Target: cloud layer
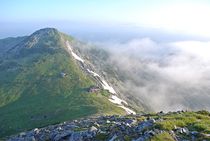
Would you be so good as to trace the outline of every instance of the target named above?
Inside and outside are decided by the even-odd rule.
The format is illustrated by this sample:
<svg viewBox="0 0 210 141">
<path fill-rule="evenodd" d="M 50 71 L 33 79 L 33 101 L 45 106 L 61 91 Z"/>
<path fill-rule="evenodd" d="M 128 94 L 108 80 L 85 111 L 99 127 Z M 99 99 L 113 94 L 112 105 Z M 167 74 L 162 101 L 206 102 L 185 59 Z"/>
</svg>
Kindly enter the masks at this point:
<svg viewBox="0 0 210 141">
<path fill-rule="evenodd" d="M 164 43 L 158 43 L 148 38 L 141 39 L 134 39 L 125 43 L 109 43 L 103 44 L 111 54 L 108 62 L 117 67 L 118 73 L 123 77 L 122 81 L 124 86 L 132 96 L 144 102 L 155 111 L 159 111 L 162 110 L 167 111 L 185 109 L 183 110 L 190 109 L 197 110 L 202 109 L 206 109 L 210 110 L 210 47 L 210 42 L 187 41 Z"/>
</svg>

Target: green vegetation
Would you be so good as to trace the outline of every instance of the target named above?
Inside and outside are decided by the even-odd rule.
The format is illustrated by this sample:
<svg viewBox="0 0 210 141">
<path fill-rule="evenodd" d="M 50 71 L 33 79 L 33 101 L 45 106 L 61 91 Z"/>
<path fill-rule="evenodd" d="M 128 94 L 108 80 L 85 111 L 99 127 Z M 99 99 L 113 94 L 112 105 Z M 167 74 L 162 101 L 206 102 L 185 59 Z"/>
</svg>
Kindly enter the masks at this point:
<svg viewBox="0 0 210 141">
<path fill-rule="evenodd" d="M 108 135 L 104 133 L 100 133 L 96 135 L 96 139 L 100 141 L 102 141 L 107 140 L 108 136 Z"/>
<path fill-rule="evenodd" d="M 67 37 L 57 31 L 48 30 L 51 32 L 43 31 L 39 31 L 22 42 L 18 47 L 18 51 L 11 51 L 7 58 L 3 60 L 0 65 L 0 121 L 0 137 L 6 136 L 27 130 L 37 127 L 42 127 L 44 126 L 78 118 L 98 114 L 123 114 L 124 112 L 122 109 L 109 102 L 107 98 L 105 98 L 108 94 L 104 91 L 97 93 L 87 93 L 86 89 L 95 83 L 89 76 L 82 72 L 74 59 L 70 56 L 66 50 L 62 39 L 64 38 L 72 41 L 72 37 Z M 62 71 L 68 75 L 63 78 L 61 75 Z"/>
<path fill-rule="evenodd" d="M 150 141 L 175 141 L 169 133 L 165 132 L 164 133 L 158 134 L 151 138 Z"/>
<path fill-rule="evenodd" d="M 185 112 L 177 114 L 167 114 L 164 116 L 163 117 L 164 120 L 161 122 L 156 123 L 156 127 L 161 128 L 159 129 L 168 130 L 166 131 L 172 130 L 176 127 L 187 127 L 189 130 L 194 131 L 194 130 L 197 131 L 205 133 L 210 134 L 210 114 L 206 111 L 201 111 L 199 112 Z M 206 114 L 203 114 L 204 113 Z"/>
</svg>

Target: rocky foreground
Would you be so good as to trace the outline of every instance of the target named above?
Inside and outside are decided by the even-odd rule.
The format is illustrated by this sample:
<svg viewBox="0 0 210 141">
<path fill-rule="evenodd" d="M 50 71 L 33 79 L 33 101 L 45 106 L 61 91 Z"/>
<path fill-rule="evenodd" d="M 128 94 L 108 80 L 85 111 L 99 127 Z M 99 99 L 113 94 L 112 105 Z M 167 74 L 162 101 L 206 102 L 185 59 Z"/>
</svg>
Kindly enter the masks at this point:
<svg viewBox="0 0 210 141">
<path fill-rule="evenodd" d="M 66 122 L 60 124 L 54 125 L 49 126 L 44 128 L 37 128 L 30 131 L 20 133 L 20 134 L 9 137 L 5 140 L 12 141 L 50 141 L 48 140 L 57 141 L 120 141 L 137 141 L 154 140 L 181 141 L 185 141 L 210 140 L 210 113 L 206 111 L 192 112 L 188 112 L 181 111 L 177 112 L 164 113 L 162 112 L 155 114 L 136 115 L 118 116 L 117 115 L 111 116 L 102 116 L 94 118 L 83 119 Z"/>
</svg>

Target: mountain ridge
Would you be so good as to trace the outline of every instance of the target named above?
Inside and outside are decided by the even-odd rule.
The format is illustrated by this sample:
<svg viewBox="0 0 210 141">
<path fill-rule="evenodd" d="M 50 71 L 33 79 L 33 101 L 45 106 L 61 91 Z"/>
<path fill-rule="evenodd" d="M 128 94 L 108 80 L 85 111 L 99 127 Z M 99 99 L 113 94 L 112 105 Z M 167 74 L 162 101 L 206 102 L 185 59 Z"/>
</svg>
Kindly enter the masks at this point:
<svg viewBox="0 0 210 141">
<path fill-rule="evenodd" d="M 97 92 L 88 92 L 89 88 L 96 85 L 96 81 L 91 78 L 90 74 L 85 73 L 80 67 L 81 64 L 75 60 L 74 56 L 67 51 L 66 41 L 73 42 L 71 41 L 77 42 L 71 37 L 57 31 L 56 29 L 49 29 L 40 30 L 27 37 L 8 51 L 6 57 L 3 58 L 0 64 L 0 78 L 1 76 L 0 85 L 0 111 L 2 115 L 0 118 L 0 128 L 1 132 L 0 136 L 10 135 L 25 130 L 51 124 L 71 119 L 98 114 L 125 114 L 124 110 L 108 100 L 110 95 L 107 91 L 100 88 Z"/>
</svg>

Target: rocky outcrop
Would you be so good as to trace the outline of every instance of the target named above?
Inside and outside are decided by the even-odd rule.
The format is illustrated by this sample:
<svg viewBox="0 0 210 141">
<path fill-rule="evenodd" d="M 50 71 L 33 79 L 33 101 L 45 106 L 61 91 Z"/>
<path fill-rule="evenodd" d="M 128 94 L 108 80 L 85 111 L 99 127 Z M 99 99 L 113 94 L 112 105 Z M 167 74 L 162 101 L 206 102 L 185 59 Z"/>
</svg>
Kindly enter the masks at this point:
<svg viewBox="0 0 210 141">
<path fill-rule="evenodd" d="M 118 115 L 112 116 L 102 116 L 94 118 L 83 119 L 66 122 L 57 125 L 53 125 L 43 128 L 39 128 L 41 129 L 36 128 L 33 130 L 21 133 L 17 135 L 9 137 L 7 140 L 10 141 L 44 141 L 48 140 L 53 141 L 104 141 L 102 140 L 109 141 L 142 141 L 149 140 L 155 136 L 166 133 L 174 140 L 178 141 L 182 141 L 187 139 L 192 140 L 196 140 L 204 134 L 197 131 L 191 131 L 186 127 L 175 127 L 171 130 L 163 130 L 162 128 L 158 128 L 157 124 L 165 121 L 164 117 L 169 115 L 161 113 L 162 117 L 158 114 L 154 115 L 138 115 L 116 116 Z M 179 114 L 178 112 L 174 114 Z M 206 138 L 208 136 L 205 134 Z"/>
</svg>

